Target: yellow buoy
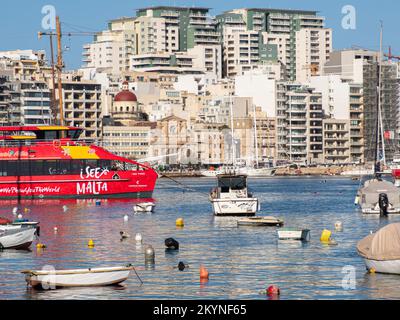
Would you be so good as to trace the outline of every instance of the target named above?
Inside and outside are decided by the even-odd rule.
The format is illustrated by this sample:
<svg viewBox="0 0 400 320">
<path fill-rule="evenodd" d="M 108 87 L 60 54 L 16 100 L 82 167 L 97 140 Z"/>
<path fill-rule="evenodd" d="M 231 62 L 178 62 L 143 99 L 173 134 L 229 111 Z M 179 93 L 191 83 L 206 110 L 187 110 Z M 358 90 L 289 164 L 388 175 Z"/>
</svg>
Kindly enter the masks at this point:
<svg viewBox="0 0 400 320">
<path fill-rule="evenodd" d="M 91 238 L 88 242 L 88 247 L 94 247 L 95 245 L 94 246 L 94 242 Z"/>
<path fill-rule="evenodd" d="M 37 249 L 41 249 L 46 248 L 46 245 L 41 243 L 39 243 L 36 245 Z"/>
<path fill-rule="evenodd" d="M 330 237 L 331 239 L 331 231 L 326 229 L 324 231 L 323 229 L 321 236 L 320 241 L 325 243 L 329 243 L 331 241 Z"/>
<path fill-rule="evenodd" d="M 178 218 L 176 221 L 176 226 L 179 227 L 183 227 L 184 226 L 184 222 L 183 218 Z"/>
<path fill-rule="evenodd" d="M 371 268 L 367 271 L 369 271 L 369 273 L 373 274 L 377 271 L 373 268 Z"/>
</svg>

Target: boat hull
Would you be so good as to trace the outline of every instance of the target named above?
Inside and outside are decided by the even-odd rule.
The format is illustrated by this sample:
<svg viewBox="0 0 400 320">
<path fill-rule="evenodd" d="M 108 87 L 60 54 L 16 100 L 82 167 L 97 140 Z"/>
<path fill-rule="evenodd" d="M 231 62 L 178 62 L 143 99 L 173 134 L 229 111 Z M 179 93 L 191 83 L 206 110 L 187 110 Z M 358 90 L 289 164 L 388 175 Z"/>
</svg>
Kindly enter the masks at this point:
<svg viewBox="0 0 400 320">
<path fill-rule="evenodd" d="M 310 231 L 308 230 L 278 230 L 278 236 L 279 240 L 292 240 L 309 241 L 310 237 Z"/>
<path fill-rule="evenodd" d="M 5 249 L 27 249 L 30 247 L 36 236 L 36 228 L 22 228 L 18 229 L 5 230 L 5 229 L 0 230 L 0 248 Z"/>
<path fill-rule="evenodd" d="M 388 260 L 384 261 L 372 260 L 364 258 L 365 263 L 368 270 L 370 269 L 374 269 L 376 273 L 395 274 L 400 274 L 400 260 Z"/>
<path fill-rule="evenodd" d="M 141 203 L 134 205 L 133 209 L 135 213 L 136 212 L 144 212 L 149 213 L 153 212 L 155 205 L 154 203 Z"/>
<path fill-rule="evenodd" d="M 239 219 L 238 222 L 237 222 L 239 226 L 281 226 L 285 223 L 281 220 L 273 217 L 249 217 L 251 218 L 247 218 Z"/>
<path fill-rule="evenodd" d="M 121 283 L 128 279 L 132 268 L 103 268 L 105 269 L 98 268 L 98 269 L 74 270 L 62 272 L 57 271 L 51 272 L 45 272 L 44 274 L 40 274 L 40 272 L 34 273 L 26 273 L 26 281 L 28 285 L 37 288 L 49 289 L 73 287 L 90 287 L 103 286 L 116 285 Z"/>
<path fill-rule="evenodd" d="M 214 215 L 219 216 L 253 216 L 256 214 L 258 207 L 258 198 L 239 198 L 237 199 L 212 199 L 211 201 L 214 213 Z"/>
<path fill-rule="evenodd" d="M 120 172 L 110 172 L 100 177 L 89 177 L 77 175 L 63 176 L 34 176 L 9 179 L 12 177 L 0 177 L 0 198 L 5 199 L 35 199 L 58 198 L 66 199 L 69 198 L 86 199 L 97 198 L 151 198 L 157 178 L 157 174 L 151 169 L 146 171 L 132 172 L 128 171 Z"/>
</svg>

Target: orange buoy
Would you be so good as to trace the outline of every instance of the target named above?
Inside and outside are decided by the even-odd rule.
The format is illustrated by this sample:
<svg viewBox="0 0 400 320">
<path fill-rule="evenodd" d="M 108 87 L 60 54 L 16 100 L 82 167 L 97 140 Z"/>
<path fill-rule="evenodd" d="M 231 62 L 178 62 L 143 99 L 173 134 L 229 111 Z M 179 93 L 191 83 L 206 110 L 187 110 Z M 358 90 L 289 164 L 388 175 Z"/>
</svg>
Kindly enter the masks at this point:
<svg viewBox="0 0 400 320">
<path fill-rule="evenodd" d="M 209 278 L 209 273 L 207 269 L 202 265 L 200 267 L 200 279 L 203 280 L 208 280 Z"/>
<path fill-rule="evenodd" d="M 279 287 L 275 286 L 276 285 L 272 285 L 267 288 L 267 295 L 271 296 L 272 295 L 280 295 L 280 291 Z"/>
</svg>

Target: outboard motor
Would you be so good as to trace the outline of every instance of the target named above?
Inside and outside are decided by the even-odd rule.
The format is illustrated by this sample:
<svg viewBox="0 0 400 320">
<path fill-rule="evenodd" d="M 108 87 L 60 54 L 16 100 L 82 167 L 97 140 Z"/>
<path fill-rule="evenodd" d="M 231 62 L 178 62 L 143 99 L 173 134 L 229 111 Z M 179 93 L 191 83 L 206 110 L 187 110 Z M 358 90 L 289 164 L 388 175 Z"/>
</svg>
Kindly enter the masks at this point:
<svg viewBox="0 0 400 320">
<path fill-rule="evenodd" d="M 380 211 L 380 216 L 387 216 L 388 214 L 389 201 L 388 198 L 387 194 L 383 193 L 379 194 L 379 200 L 378 200 Z"/>
</svg>

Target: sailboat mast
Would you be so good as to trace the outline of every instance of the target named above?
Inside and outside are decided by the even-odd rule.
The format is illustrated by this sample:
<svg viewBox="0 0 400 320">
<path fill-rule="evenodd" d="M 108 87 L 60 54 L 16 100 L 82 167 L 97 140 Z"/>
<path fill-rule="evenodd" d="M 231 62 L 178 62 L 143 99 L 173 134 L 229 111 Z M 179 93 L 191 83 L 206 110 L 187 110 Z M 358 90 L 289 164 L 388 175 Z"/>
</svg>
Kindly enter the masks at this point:
<svg viewBox="0 0 400 320">
<path fill-rule="evenodd" d="M 230 107 L 231 125 L 231 144 L 232 162 L 233 167 L 235 164 L 235 154 L 234 137 L 234 132 L 233 123 L 234 125 L 233 118 L 233 111 L 232 100 L 232 96 L 231 94 L 229 95 L 230 99 L 229 103 Z"/>
<path fill-rule="evenodd" d="M 382 117 L 382 97 L 381 93 L 382 89 L 382 64 L 383 50 L 382 46 L 383 42 L 383 24 L 381 21 L 380 38 L 380 44 L 379 65 L 379 84 L 378 99 L 379 97 L 378 104 L 378 113 L 380 129 L 380 136 L 382 148 L 382 157 L 383 163 L 386 167 L 385 145 L 384 138 L 383 122 Z"/>
<path fill-rule="evenodd" d="M 253 116 L 254 122 L 254 138 L 255 150 L 255 154 L 256 168 L 260 167 L 259 166 L 258 158 L 259 154 L 258 149 L 258 142 L 257 129 L 256 112 L 256 108 L 255 104 L 253 104 L 254 112 L 253 110 L 254 114 Z"/>
</svg>

